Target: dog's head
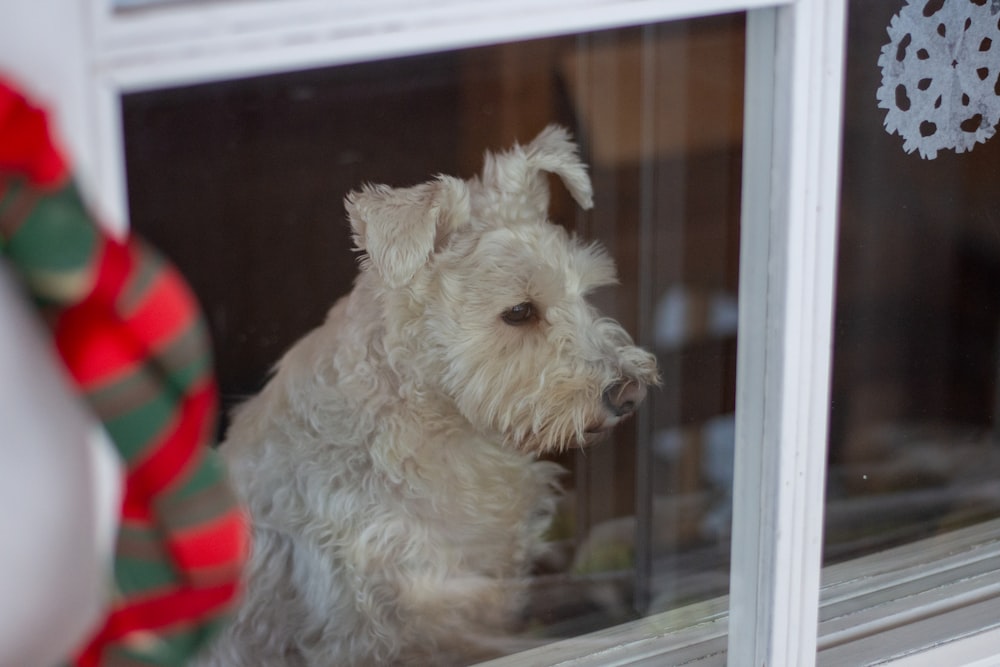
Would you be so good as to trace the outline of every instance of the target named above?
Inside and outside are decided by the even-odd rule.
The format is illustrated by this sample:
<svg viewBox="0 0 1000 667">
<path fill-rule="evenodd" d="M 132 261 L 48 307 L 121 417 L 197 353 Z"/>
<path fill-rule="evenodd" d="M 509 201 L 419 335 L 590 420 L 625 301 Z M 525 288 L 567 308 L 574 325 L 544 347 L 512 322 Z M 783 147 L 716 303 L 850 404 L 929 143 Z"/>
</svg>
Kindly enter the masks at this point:
<svg viewBox="0 0 1000 667">
<path fill-rule="evenodd" d="M 550 125 L 529 144 L 498 154 L 487 153 L 482 176 L 468 181 L 443 176 L 406 190 L 373 185 L 349 194 L 346 203 L 357 249 L 364 251 L 362 281 L 368 281 L 384 303 L 387 354 L 406 381 L 442 391 L 471 423 L 483 430 L 498 433 L 514 446 L 542 451 L 587 444 L 631 414 L 644 397 L 648 386 L 658 381 L 654 356 L 634 346 L 630 335 L 615 321 L 600 317 L 586 299 L 594 289 L 617 282 L 613 263 L 598 244 L 583 244 L 547 219 L 549 200 L 548 173 L 557 174 L 581 208 L 592 207 L 589 175 L 565 129 Z"/>
</svg>

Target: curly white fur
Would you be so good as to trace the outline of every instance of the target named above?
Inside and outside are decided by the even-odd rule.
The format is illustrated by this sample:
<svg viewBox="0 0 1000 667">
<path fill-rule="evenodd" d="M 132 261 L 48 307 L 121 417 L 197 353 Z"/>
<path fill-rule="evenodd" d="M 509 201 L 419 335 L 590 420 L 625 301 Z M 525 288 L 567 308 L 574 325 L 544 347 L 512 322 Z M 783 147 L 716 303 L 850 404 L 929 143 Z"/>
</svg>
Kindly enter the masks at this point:
<svg viewBox="0 0 1000 667">
<path fill-rule="evenodd" d="M 590 181 L 565 130 L 552 126 L 529 145 L 487 157 L 483 177 L 468 182 L 446 177 L 404 190 L 372 185 L 350 195 L 346 203 L 357 247 L 366 254 L 353 292 L 333 306 L 325 323 L 304 337 L 285 355 L 265 389 L 238 410 L 222 450 L 253 521 L 255 538 L 245 597 L 235 621 L 204 659 L 209 665 L 412 665 L 460 664 L 495 652 L 523 601 L 529 566 L 545 549 L 543 538 L 554 510 L 560 467 L 538 459 L 539 453 L 588 444 L 630 412 L 656 378 L 655 361 L 616 323 L 598 316 L 584 298 L 591 289 L 615 281 L 614 265 L 597 245 L 583 245 L 546 220 L 549 195 L 546 172 L 559 174 L 580 206 L 591 206 Z M 504 314 L 519 304 L 531 304 L 533 316 L 520 325 L 505 321 Z"/>
</svg>

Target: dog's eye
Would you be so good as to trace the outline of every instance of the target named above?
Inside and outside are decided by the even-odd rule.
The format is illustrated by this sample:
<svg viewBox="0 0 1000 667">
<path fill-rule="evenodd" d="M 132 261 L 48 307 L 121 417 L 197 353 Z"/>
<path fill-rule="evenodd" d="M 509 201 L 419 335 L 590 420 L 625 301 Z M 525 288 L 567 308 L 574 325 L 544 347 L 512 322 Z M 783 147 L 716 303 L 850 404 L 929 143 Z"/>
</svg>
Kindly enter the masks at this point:
<svg viewBox="0 0 1000 667">
<path fill-rule="evenodd" d="M 533 321 L 536 317 L 536 313 L 534 305 L 529 302 L 525 302 L 512 307 L 502 314 L 503 321 L 509 325 L 516 326 L 525 324 Z"/>
</svg>

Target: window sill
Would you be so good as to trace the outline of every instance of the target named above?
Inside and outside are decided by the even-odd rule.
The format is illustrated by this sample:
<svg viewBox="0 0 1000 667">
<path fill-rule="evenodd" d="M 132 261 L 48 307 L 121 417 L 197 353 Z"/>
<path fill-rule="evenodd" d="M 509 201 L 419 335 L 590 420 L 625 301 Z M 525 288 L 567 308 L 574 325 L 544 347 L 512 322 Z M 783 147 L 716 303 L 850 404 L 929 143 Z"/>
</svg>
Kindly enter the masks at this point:
<svg viewBox="0 0 1000 667">
<path fill-rule="evenodd" d="M 995 665 L 1000 644 L 1000 520 L 994 520 L 823 569 L 817 665 L 897 665 L 908 667 L 927 665 Z M 482 664 L 489 667 L 510 667 L 532 665 L 670 665 L 725 666 L 728 622 L 728 598 L 723 597 L 569 640 L 565 640 Z"/>
</svg>

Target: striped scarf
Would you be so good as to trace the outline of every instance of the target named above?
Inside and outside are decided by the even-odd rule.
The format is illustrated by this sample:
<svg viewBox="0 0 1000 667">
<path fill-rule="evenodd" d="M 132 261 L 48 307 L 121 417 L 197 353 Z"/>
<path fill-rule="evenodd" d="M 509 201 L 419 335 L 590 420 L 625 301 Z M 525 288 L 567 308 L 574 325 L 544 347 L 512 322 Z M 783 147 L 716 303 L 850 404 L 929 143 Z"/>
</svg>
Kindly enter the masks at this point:
<svg viewBox="0 0 1000 667">
<path fill-rule="evenodd" d="M 51 327 L 54 344 L 78 390 L 106 429 L 125 466 L 124 497 L 114 562 L 111 607 L 104 624 L 71 661 L 79 667 L 103 665 L 182 665 L 217 631 L 236 599 L 239 577 L 248 550 L 248 528 L 228 485 L 222 465 L 211 447 L 217 411 L 217 395 L 207 330 L 188 286 L 173 267 L 135 237 L 120 243 L 94 224 L 62 159 L 49 137 L 45 115 L 0 78 L 0 248 Z"/>
</svg>

